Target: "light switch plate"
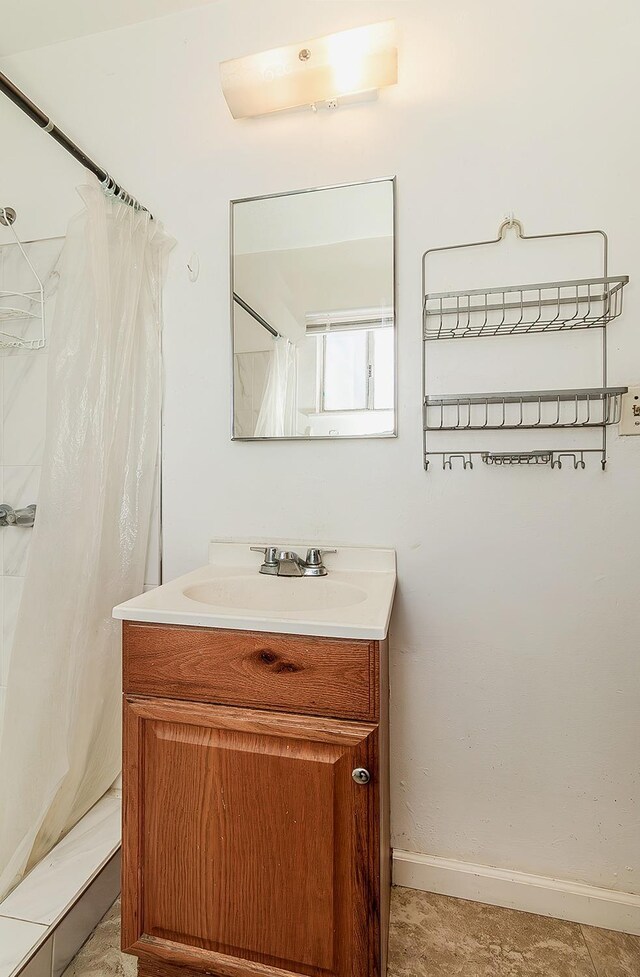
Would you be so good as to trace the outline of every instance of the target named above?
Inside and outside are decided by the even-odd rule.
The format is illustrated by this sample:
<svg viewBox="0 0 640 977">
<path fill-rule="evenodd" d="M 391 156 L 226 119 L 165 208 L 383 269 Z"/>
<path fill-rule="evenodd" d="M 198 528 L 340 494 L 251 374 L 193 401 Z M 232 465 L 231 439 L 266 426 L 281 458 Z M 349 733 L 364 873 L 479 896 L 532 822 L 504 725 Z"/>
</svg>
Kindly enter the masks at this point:
<svg viewBox="0 0 640 977">
<path fill-rule="evenodd" d="M 622 397 L 622 409 L 619 427 L 619 434 L 624 436 L 631 435 L 640 435 L 640 387 L 630 387 L 627 393 Z"/>
</svg>

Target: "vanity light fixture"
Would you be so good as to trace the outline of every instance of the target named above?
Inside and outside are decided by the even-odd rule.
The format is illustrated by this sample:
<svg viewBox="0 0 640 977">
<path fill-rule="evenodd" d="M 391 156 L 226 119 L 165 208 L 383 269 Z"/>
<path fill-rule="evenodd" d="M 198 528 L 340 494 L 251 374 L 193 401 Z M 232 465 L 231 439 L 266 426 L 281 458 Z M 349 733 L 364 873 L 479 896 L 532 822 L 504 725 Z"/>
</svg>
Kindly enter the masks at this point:
<svg viewBox="0 0 640 977">
<path fill-rule="evenodd" d="M 252 117 L 306 105 L 315 110 L 320 105 L 335 109 L 340 99 L 376 91 L 380 88 L 397 83 L 397 50 L 395 21 L 386 21 L 333 34 L 261 53 L 223 62 L 220 67 L 223 92 L 233 118 Z"/>
</svg>

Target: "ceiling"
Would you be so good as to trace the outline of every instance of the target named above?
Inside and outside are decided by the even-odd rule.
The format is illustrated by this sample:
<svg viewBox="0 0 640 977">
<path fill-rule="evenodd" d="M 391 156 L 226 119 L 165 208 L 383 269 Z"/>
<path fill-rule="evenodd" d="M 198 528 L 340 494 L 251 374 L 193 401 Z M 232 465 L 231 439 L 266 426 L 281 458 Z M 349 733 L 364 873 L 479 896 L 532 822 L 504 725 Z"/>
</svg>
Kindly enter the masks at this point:
<svg viewBox="0 0 640 977">
<path fill-rule="evenodd" d="M 73 38 L 109 30 L 160 17 L 187 9 L 205 5 L 213 0 L 102 0 L 98 2 L 94 0 L 0 0 L 0 57 L 52 44 Z"/>
</svg>

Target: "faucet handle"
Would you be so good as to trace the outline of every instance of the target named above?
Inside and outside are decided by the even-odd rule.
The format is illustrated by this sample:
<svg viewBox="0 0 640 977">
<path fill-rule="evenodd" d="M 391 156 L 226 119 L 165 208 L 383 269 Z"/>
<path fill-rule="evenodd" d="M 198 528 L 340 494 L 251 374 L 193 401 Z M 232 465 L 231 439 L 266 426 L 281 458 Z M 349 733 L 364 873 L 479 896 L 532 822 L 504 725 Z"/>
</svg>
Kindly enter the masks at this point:
<svg viewBox="0 0 640 977">
<path fill-rule="evenodd" d="M 262 553 L 264 556 L 264 564 L 270 566 L 277 566 L 278 562 L 278 549 L 276 546 L 260 547 L 251 545 L 250 550 L 254 552 Z"/>
<path fill-rule="evenodd" d="M 307 551 L 305 563 L 309 566 L 321 566 L 323 562 L 323 557 L 327 554 L 333 554 L 338 551 L 335 549 L 322 549 L 315 547 L 310 547 Z"/>
<path fill-rule="evenodd" d="M 8 514 L 8 521 L 10 525 L 32 527 L 35 521 L 36 507 L 35 503 L 22 508 L 16 509 L 12 512 Z"/>
</svg>

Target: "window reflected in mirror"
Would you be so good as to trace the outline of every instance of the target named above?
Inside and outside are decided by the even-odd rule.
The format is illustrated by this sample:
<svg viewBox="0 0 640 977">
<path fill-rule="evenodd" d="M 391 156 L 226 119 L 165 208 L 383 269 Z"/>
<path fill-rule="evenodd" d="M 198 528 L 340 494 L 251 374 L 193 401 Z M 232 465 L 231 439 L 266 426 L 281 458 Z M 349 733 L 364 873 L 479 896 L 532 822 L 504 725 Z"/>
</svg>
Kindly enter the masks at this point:
<svg viewBox="0 0 640 977">
<path fill-rule="evenodd" d="M 373 182 L 250 199 L 232 202 L 233 438 L 394 437 L 395 433 L 394 185 L 392 179 Z"/>
</svg>

